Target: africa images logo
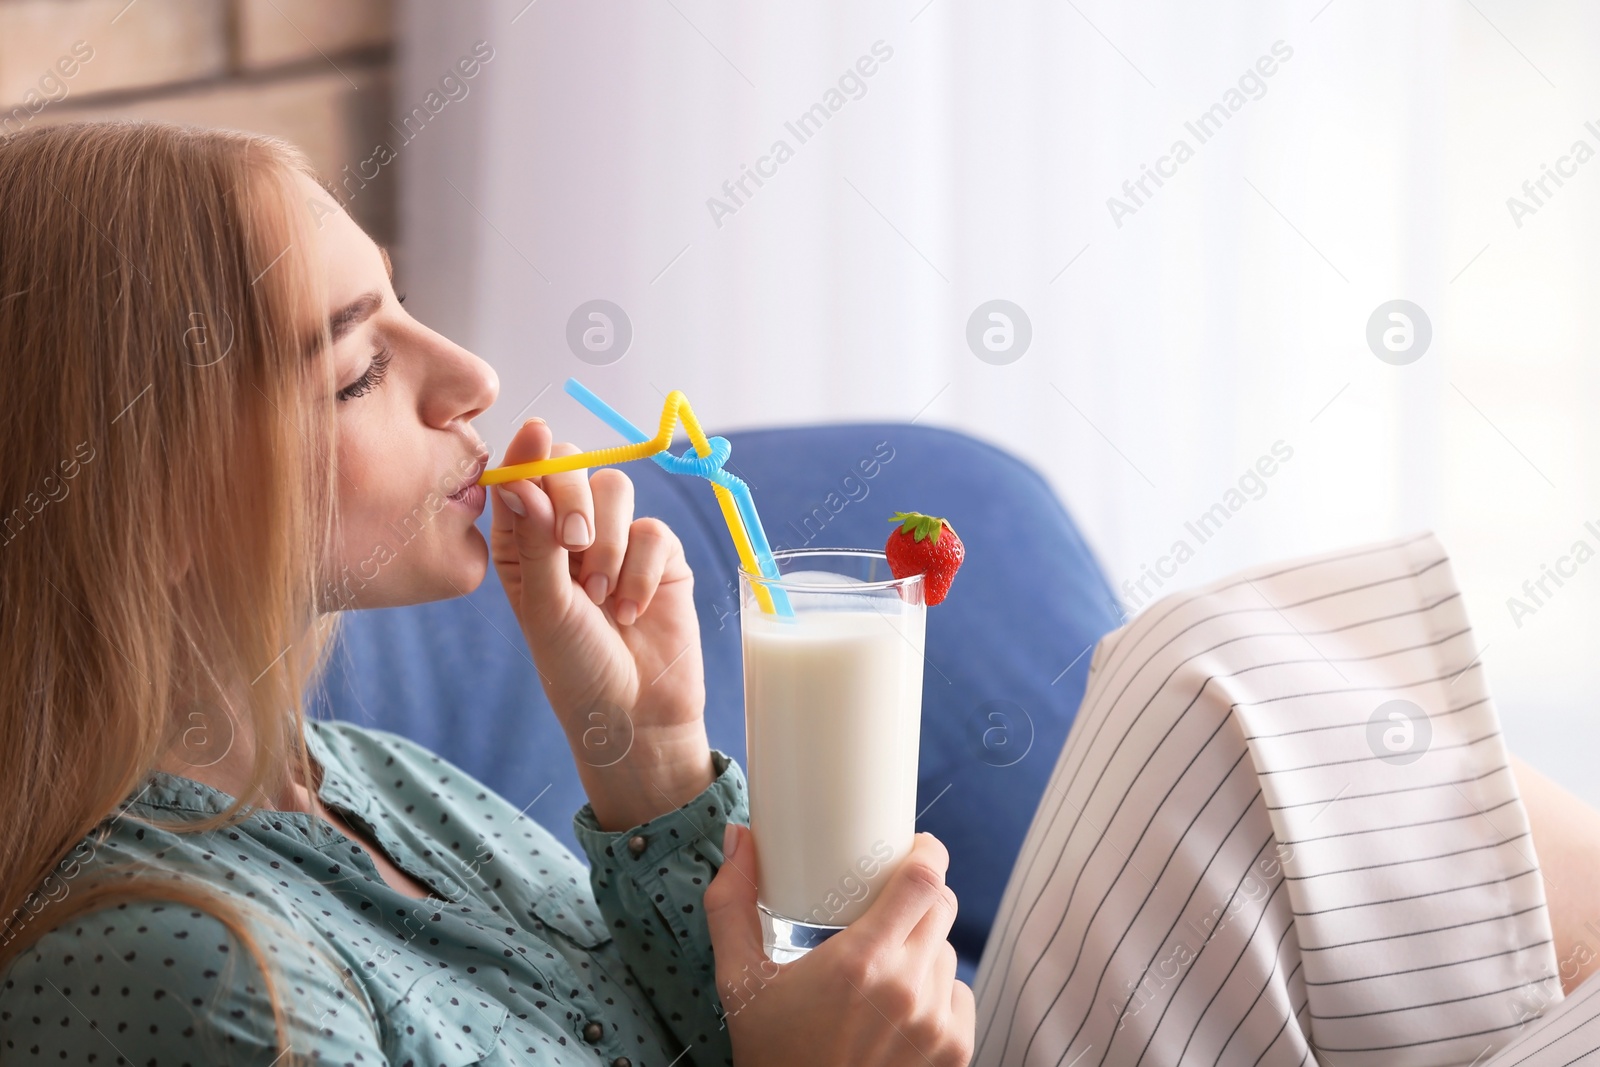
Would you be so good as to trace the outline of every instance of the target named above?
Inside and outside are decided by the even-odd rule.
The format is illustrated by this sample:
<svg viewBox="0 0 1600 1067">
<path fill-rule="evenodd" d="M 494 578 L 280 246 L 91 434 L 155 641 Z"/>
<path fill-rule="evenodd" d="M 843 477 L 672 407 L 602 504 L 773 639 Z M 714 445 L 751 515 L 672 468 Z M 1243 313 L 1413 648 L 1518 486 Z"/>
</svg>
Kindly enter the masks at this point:
<svg viewBox="0 0 1600 1067">
<path fill-rule="evenodd" d="M 1382 703 L 1369 717 L 1366 732 L 1368 747 L 1378 759 L 1395 766 L 1404 766 L 1420 760 L 1430 746 L 1432 737 L 1431 721 L 1422 708 L 1408 700 L 1396 699 Z"/>
</svg>

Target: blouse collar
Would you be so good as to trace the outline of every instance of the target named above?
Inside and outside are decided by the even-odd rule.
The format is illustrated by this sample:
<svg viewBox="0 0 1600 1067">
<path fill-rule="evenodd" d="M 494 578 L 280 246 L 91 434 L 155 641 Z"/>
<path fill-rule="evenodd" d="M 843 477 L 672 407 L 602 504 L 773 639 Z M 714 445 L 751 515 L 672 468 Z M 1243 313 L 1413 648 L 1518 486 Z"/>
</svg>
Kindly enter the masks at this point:
<svg viewBox="0 0 1600 1067">
<path fill-rule="evenodd" d="M 123 808 L 146 808 L 184 811 L 204 815 L 220 814 L 233 805 L 236 798 L 213 786 L 185 776 L 154 769 L 124 803 Z M 321 769 L 321 783 L 317 793 L 324 803 L 362 812 L 367 805 L 357 800 L 342 772 L 343 768 L 321 733 L 323 723 L 309 718 L 304 721 L 303 735 L 311 761 Z M 256 809 L 259 813 L 275 816 L 305 814 L 293 812 L 280 812 L 275 809 Z"/>
</svg>

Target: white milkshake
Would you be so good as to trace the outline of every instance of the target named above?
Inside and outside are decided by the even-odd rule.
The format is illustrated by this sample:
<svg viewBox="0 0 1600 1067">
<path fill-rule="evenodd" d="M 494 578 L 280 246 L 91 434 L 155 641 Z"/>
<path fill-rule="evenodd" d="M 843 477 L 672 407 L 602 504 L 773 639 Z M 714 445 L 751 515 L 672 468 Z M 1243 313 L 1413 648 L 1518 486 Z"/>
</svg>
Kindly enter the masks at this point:
<svg viewBox="0 0 1600 1067">
<path fill-rule="evenodd" d="M 763 613 L 750 602 L 741 607 L 751 822 L 759 857 L 759 903 L 781 918 L 818 926 L 844 926 L 860 916 L 913 844 L 925 628 L 919 585 L 908 604 L 892 589 L 858 596 L 845 584 L 836 593 L 791 593 L 792 619 Z M 784 581 L 849 581 L 836 575 L 784 575 Z"/>
</svg>

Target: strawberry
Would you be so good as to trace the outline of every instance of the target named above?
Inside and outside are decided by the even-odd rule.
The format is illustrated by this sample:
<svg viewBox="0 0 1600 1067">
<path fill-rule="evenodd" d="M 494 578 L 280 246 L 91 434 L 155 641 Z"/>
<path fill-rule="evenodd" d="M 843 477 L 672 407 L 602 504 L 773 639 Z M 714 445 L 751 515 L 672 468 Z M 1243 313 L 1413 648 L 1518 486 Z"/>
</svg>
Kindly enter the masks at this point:
<svg viewBox="0 0 1600 1067">
<path fill-rule="evenodd" d="M 913 512 L 896 512 L 889 521 L 899 523 L 899 528 L 891 532 L 884 548 L 890 569 L 897 579 L 920 573 L 924 574 L 925 603 L 930 606 L 944 601 L 965 554 L 964 544 L 946 519 Z"/>
</svg>

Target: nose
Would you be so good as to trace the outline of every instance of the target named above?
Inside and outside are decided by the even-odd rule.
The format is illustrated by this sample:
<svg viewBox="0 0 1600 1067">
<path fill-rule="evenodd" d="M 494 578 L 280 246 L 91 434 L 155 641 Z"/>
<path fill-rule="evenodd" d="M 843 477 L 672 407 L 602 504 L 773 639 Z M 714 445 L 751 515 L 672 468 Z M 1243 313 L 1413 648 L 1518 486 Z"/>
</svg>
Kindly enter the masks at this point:
<svg viewBox="0 0 1600 1067">
<path fill-rule="evenodd" d="M 461 346 L 429 329 L 427 364 L 429 368 L 421 395 L 424 417 L 429 424 L 443 428 L 454 422 L 469 423 L 494 403 L 500 392 L 499 376 L 490 364 Z"/>
</svg>

